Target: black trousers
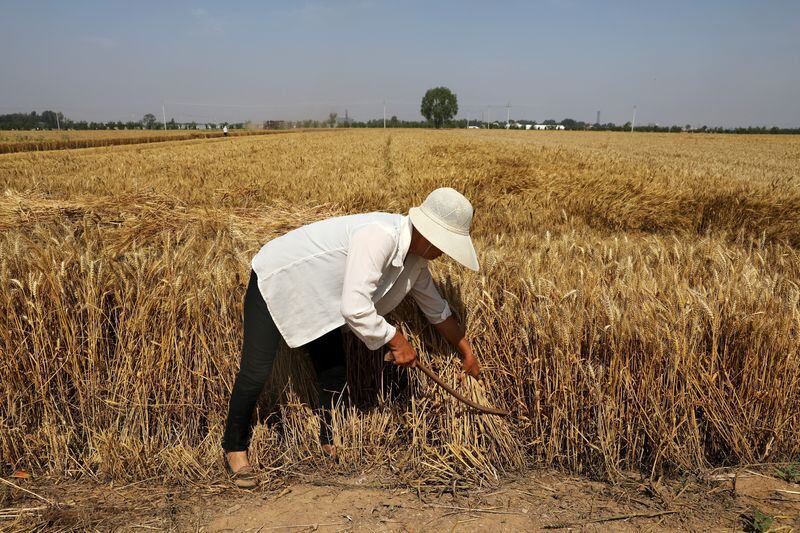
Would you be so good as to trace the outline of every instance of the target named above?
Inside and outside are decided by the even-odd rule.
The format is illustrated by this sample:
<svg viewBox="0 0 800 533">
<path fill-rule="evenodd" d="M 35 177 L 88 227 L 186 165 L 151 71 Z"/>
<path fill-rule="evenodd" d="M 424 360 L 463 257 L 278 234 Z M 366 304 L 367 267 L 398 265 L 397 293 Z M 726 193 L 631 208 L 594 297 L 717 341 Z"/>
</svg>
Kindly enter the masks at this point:
<svg viewBox="0 0 800 533">
<path fill-rule="evenodd" d="M 252 416 L 256 403 L 269 376 L 277 353 L 280 335 L 257 285 L 257 276 L 252 270 L 244 301 L 244 334 L 240 366 L 231 396 L 222 445 L 225 451 L 244 451 L 248 449 L 252 433 Z M 330 421 L 330 409 L 335 394 L 341 392 L 346 382 L 345 354 L 343 349 L 341 331 L 337 328 L 306 345 L 317 375 L 317 385 L 323 417 L 320 439 L 324 445 L 331 442 Z"/>
</svg>

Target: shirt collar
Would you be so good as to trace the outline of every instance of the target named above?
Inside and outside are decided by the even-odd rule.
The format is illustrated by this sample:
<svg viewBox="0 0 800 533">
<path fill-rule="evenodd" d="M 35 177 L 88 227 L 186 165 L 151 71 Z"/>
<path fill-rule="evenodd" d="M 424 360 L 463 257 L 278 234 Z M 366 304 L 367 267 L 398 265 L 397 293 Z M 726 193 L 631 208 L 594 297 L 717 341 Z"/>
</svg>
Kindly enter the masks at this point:
<svg viewBox="0 0 800 533">
<path fill-rule="evenodd" d="M 392 265 L 396 267 L 402 267 L 409 250 L 412 236 L 412 225 L 409 216 L 402 216 L 400 223 L 398 245 L 398 249 L 392 261 Z"/>
</svg>

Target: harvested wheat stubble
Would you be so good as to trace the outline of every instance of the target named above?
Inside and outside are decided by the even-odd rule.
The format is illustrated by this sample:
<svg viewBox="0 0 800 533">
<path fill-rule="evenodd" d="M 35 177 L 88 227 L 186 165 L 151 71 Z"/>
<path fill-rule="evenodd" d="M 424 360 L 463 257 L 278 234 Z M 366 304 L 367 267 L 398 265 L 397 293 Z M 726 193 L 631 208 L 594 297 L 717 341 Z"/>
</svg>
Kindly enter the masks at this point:
<svg viewBox="0 0 800 533">
<path fill-rule="evenodd" d="M 391 319 L 411 332 L 423 358 L 451 385 L 478 402 L 525 415 L 521 420 L 473 414 L 424 377 L 385 369 L 381 353 L 370 353 L 348 336 L 351 390 L 360 409 L 342 407 L 333 420 L 342 460 L 325 468 L 345 472 L 388 465 L 404 484 L 441 488 L 493 483 L 505 473 L 539 461 L 607 478 L 635 468 L 649 474 L 792 457 L 800 453 L 800 275 L 798 191 L 793 181 L 776 191 L 770 181 L 797 169 L 790 159 L 741 171 L 736 154 L 751 149 L 731 137 L 731 167 L 716 153 L 713 166 L 697 152 L 697 174 L 667 158 L 651 162 L 610 135 L 611 153 L 586 146 L 586 137 L 527 137 L 469 136 L 461 132 L 350 132 L 237 139 L 233 142 L 177 147 L 119 147 L 102 151 L 2 156 L 0 165 L 0 280 L 0 453 L 7 462 L 41 473 L 132 480 L 156 477 L 199 484 L 218 478 L 222 422 L 237 363 L 241 331 L 241 302 L 251 257 L 263 242 L 294 227 L 332 215 L 376 209 L 403 212 L 436 186 L 449 184 L 465 192 L 476 204 L 475 234 L 483 271 L 473 274 L 446 261 L 434 263 L 434 277 L 466 327 L 485 370 L 483 382 L 461 381 L 453 354 L 407 303 Z M 252 448 L 262 469 L 279 476 L 301 471 L 323 460 L 317 449 L 311 368 L 302 351 L 283 351 L 258 416 L 264 417 L 281 397 L 275 425 L 258 424 Z M 790 138 L 788 146 L 764 140 L 763 154 L 798 151 Z M 671 137 L 659 149 L 668 155 L 684 147 Z"/>
<path fill-rule="evenodd" d="M 223 138 L 223 132 L 181 131 L 172 130 L 166 131 L 104 131 L 60 132 L 51 131 L 34 134 L 10 135 L 8 133 L 23 133 L 21 132 L 0 132 L 0 154 L 24 152 L 90 148 L 189 140 Z M 231 137 L 253 135 L 263 135 L 285 133 L 296 133 L 303 130 L 279 131 L 258 131 L 241 130 L 229 133 Z"/>
</svg>

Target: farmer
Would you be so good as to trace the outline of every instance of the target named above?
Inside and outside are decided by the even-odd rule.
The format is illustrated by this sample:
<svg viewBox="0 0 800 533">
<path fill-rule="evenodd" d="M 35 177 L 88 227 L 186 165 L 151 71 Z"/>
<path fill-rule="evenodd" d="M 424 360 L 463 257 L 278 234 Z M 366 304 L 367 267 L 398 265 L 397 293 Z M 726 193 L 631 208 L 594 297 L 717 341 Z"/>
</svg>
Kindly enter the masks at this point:
<svg viewBox="0 0 800 533">
<path fill-rule="evenodd" d="M 252 429 L 251 417 L 257 400 L 271 370 L 281 337 L 292 348 L 306 345 L 316 371 L 323 414 L 320 438 L 324 452 L 335 457 L 330 426 L 330 410 L 334 393 L 341 392 L 347 379 L 340 327 L 347 326 L 371 351 L 387 346 L 397 365 L 415 367 L 416 352 L 404 335 L 384 318 L 410 292 L 428 320 L 448 342 L 459 350 L 465 372 L 477 377 L 481 369 L 460 325 L 433 283 L 427 264 L 444 253 L 470 269 L 478 271 L 478 261 L 469 233 L 473 212 L 470 202 L 453 188 L 439 188 L 430 193 L 421 206 L 411 208 L 408 216 L 376 212 L 332 218 L 304 226 L 268 242 L 255 256 L 244 302 L 244 335 L 240 367 L 232 392 L 223 440 L 226 470 L 238 487 L 253 488 L 257 483 L 247 455 Z"/>
<path fill-rule="evenodd" d="M 228 129 L 227 125 L 224 125 L 223 128 L 223 135 L 226 136 L 228 135 Z"/>
</svg>

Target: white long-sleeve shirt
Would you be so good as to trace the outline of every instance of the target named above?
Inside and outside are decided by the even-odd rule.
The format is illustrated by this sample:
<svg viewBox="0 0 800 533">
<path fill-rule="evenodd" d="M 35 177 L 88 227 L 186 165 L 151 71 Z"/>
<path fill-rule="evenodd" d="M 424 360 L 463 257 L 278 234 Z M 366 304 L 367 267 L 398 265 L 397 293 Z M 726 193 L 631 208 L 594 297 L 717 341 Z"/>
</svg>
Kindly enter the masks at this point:
<svg viewBox="0 0 800 533">
<path fill-rule="evenodd" d="M 265 244 L 251 262 L 257 275 L 259 289 L 282 336 L 290 347 L 301 346 L 340 326 L 347 325 L 372 350 L 379 349 L 395 335 L 396 330 L 383 316 L 395 308 L 410 291 L 429 322 L 438 324 L 451 315 L 451 310 L 434 285 L 425 259 L 408 252 L 411 240 L 412 226 L 408 216 L 378 212 L 327 219 L 296 229 Z"/>
</svg>

